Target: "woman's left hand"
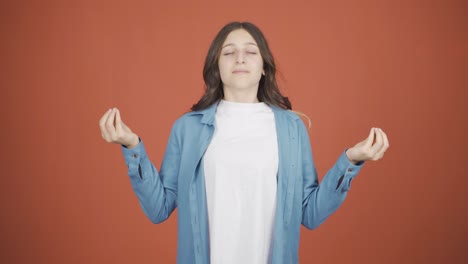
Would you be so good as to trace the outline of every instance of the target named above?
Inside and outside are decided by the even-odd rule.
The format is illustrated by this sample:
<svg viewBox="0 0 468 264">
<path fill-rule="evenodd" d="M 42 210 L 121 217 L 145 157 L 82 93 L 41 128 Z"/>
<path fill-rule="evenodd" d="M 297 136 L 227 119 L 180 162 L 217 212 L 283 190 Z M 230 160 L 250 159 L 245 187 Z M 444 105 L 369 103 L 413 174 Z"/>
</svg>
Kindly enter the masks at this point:
<svg viewBox="0 0 468 264">
<path fill-rule="evenodd" d="M 364 140 L 358 143 L 354 146 L 346 151 L 346 155 L 351 162 L 355 164 L 361 161 L 372 160 L 377 160 L 381 159 L 384 155 L 385 151 L 389 148 L 389 142 L 387 137 L 385 133 L 379 128 L 372 128 L 368 137 Z"/>
</svg>

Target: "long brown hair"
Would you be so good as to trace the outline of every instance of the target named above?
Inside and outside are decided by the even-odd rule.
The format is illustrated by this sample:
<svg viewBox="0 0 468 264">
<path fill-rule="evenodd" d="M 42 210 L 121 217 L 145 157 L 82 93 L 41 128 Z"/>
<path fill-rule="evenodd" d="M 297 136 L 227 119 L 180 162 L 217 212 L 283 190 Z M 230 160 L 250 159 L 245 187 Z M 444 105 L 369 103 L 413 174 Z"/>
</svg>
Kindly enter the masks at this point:
<svg viewBox="0 0 468 264">
<path fill-rule="evenodd" d="M 267 104 L 276 106 L 285 109 L 292 109 L 289 99 L 280 93 L 276 80 L 276 67 L 273 56 L 270 50 L 267 42 L 263 34 L 257 26 L 249 22 L 232 22 L 227 24 L 220 30 L 211 44 L 206 57 L 203 71 L 203 75 L 206 90 L 204 94 L 197 103 L 192 106 L 191 110 L 196 111 L 206 109 L 214 103 L 224 98 L 223 86 L 220 75 L 218 62 L 223 44 L 230 32 L 239 29 L 244 29 L 254 38 L 259 48 L 263 61 L 263 69 L 265 74 L 260 78 L 257 96 L 258 100 Z"/>
</svg>

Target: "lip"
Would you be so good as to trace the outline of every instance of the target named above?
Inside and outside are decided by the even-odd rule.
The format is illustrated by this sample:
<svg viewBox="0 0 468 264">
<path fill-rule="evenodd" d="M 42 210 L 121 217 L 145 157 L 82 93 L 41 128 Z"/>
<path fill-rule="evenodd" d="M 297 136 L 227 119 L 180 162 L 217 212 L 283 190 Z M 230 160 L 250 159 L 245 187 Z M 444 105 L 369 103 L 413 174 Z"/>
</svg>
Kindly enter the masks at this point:
<svg viewBox="0 0 468 264">
<path fill-rule="evenodd" d="M 249 71 L 245 70 L 234 70 L 232 73 L 236 74 L 249 73 Z"/>
</svg>

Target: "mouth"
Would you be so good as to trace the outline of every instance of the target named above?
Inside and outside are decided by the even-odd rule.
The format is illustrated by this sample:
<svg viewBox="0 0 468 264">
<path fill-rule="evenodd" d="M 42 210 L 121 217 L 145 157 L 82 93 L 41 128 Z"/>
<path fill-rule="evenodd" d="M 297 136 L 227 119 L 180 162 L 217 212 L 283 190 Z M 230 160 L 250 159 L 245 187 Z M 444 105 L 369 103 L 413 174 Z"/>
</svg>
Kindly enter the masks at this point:
<svg viewBox="0 0 468 264">
<path fill-rule="evenodd" d="M 236 74 L 242 74 L 249 73 L 249 71 L 245 70 L 235 70 L 231 73 Z"/>
</svg>

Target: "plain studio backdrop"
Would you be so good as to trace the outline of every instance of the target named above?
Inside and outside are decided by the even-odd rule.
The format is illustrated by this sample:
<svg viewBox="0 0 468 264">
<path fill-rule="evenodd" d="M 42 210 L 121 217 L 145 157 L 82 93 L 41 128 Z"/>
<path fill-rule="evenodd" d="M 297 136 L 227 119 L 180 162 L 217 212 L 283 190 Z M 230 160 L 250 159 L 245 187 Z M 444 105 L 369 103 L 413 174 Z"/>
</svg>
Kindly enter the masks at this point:
<svg viewBox="0 0 468 264">
<path fill-rule="evenodd" d="M 231 21 L 252 21 L 264 31 L 278 64 L 280 89 L 291 99 L 294 109 L 307 114 L 312 120 L 310 136 L 320 180 L 344 149 L 367 137 L 371 126 L 384 128 L 390 140 L 390 147 L 382 161 L 367 163 L 353 183 L 347 198 L 341 208 L 316 230 L 302 229 L 299 255 L 300 263 L 464 263 L 468 257 L 467 180 L 467 134 L 468 4 L 464 1 L 222 1 L 215 0 L 194 1 L 5 1 L 0 2 L 1 61 L 0 65 L 1 109 L 1 236 L 0 263 L 174 263 L 176 258 L 177 210 L 164 224 L 154 225 L 146 218 L 131 187 L 119 145 L 104 143 L 97 122 L 108 108 L 116 106 L 121 110 L 123 120 L 144 140 L 151 160 L 159 168 L 173 122 L 199 99 L 203 91 L 202 68 L 209 45 L 222 26 Z"/>
</svg>

